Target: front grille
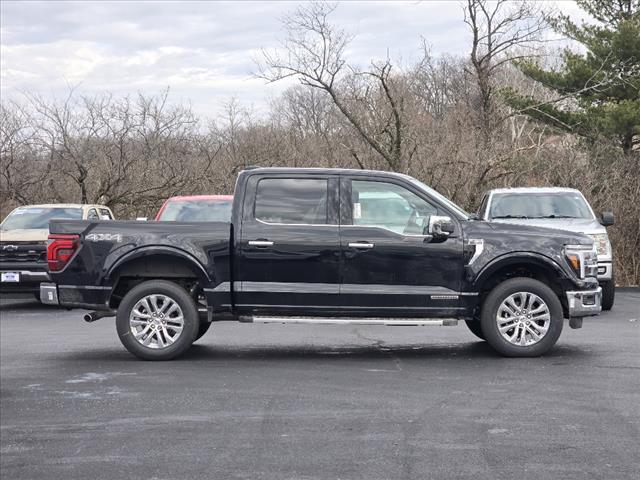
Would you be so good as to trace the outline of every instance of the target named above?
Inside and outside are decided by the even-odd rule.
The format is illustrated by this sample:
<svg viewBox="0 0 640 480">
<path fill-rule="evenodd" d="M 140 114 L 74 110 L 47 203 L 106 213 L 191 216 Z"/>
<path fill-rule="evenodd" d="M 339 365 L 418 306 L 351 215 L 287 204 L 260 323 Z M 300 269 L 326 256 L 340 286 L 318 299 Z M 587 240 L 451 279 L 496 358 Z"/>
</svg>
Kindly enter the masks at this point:
<svg viewBox="0 0 640 480">
<path fill-rule="evenodd" d="M 0 242 L 0 263 L 31 263 L 36 262 L 46 263 L 46 245 L 32 242 Z"/>
</svg>

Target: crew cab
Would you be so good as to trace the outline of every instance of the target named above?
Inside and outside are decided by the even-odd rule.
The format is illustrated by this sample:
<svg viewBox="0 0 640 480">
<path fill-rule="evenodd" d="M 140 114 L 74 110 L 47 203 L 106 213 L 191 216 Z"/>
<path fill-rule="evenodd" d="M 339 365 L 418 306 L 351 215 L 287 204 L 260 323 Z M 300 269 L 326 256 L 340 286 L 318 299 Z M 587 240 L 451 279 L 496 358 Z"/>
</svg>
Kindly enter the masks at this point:
<svg viewBox="0 0 640 480">
<path fill-rule="evenodd" d="M 49 279 L 47 269 L 46 248 L 49 222 L 52 218 L 97 220 L 102 219 L 113 219 L 113 214 L 108 207 L 100 205 L 64 204 L 43 204 L 23 206 L 16 208 L 10 212 L 0 225 L 0 292 L 5 293 L 34 293 L 39 299 L 39 291 L 40 283 Z"/>
<path fill-rule="evenodd" d="M 614 224 L 614 217 L 612 212 L 602 212 L 598 218 L 582 193 L 578 190 L 570 188 L 546 187 L 521 187 L 489 190 L 484 196 L 477 216 L 487 221 L 527 225 L 538 227 L 561 229 L 586 234 L 594 240 L 598 257 L 598 268 L 597 277 L 602 290 L 602 310 L 611 310 L 615 297 L 615 279 L 613 265 L 612 248 L 605 228 Z"/>
<path fill-rule="evenodd" d="M 455 325 L 462 319 L 474 334 L 486 340 L 498 353 L 508 356 L 536 356 L 548 352 L 558 340 L 566 317 L 573 328 L 580 328 L 583 317 L 601 312 L 601 289 L 596 278 L 597 262 L 592 238 L 576 233 L 479 221 L 439 193 L 415 179 L 401 174 L 375 171 L 331 169 L 256 168 L 242 171 L 237 179 L 230 222 L 98 222 L 53 220 L 50 224 L 48 256 L 52 282 L 40 288 L 43 302 L 96 310 L 84 316 L 87 321 L 115 314 L 118 337 L 129 351 L 142 359 L 165 360 L 183 354 L 222 315 L 232 314 L 239 322 L 411 325 Z"/>
</svg>

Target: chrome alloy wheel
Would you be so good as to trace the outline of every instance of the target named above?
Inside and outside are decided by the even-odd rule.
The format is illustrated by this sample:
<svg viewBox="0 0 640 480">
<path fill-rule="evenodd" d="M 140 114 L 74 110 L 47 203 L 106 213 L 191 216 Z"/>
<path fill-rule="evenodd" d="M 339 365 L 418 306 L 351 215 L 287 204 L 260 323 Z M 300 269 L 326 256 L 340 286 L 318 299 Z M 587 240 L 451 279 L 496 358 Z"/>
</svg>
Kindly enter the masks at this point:
<svg viewBox="0 0 640 480">
<path fill-rule="evenodd" d="M 520 346 L 530 346 L 539 342 L 547 334 L 551 321 L 551 317 L 549 308 L 542 298 L 530 292 L 518 292 L 508 296 L 499 306 L 496 317 L 497 325 L 501 336 L 512 344 Z"/>
<path fill-rule="evenodd" d="M 129 319 L 130 330 L 135 339 L 144 346 L 155 349 L 165 348 L 173 344 L 181 334 L 184 326 L 184 318 L 182 310 L 177 302 L 168 296 L 161 294 L 153 294 L 144 297 L 135 304 L 131 311 Z"/>
</svg>

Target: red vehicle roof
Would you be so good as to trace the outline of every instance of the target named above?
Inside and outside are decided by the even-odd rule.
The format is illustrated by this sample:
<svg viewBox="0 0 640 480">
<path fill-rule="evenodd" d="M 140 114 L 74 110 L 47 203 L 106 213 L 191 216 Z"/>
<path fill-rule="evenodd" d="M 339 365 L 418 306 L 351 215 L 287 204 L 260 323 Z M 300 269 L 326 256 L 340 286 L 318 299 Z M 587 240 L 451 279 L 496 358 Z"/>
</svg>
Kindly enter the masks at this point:
<svg viewBox="0 0 640 480">
<path fill-rule="evenodd" d="M 187 196 L 176 196 L 168 198 L 163 204 L 157 214 L 154 220 L 159 220 L 163 212 L 168 204 L 172 202 L 179 201 L 195 201 L 218 202 L 225 202 L 233 200 L 233 195 L 191 195 Z"/>
</svg>

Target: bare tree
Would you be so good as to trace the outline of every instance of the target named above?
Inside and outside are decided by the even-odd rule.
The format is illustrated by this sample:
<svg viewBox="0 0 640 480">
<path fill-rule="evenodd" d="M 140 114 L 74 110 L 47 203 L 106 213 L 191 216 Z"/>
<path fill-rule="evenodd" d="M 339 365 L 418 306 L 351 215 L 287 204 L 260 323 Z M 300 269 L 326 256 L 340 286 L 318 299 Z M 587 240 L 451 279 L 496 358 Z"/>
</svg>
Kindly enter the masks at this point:
<svg viewBox="0 0 640 480">
<path fill-rule="evenodd" d="M 280 49 L 274 52 L 263 51 L 262 60 L 259 64 L 258 76 L 270 82 L 274 82 L 294 76 L 304 85 L 322 90 L 328 94 L 335 105 L 365 142 L 386 161 L 388 168 L 399 170 L 401 166 L 403 140 L 402 101 L 396 97 L 391 74 L 392 64 L 389 60 L 377 65 L 372 65 L 372 70 L 367 72 L 356 72 L 348 67 L 344 58 L 344 52 L 351 38 L 342 30 L 331 25 L 328 18 L 337 6 L 323 2 L 311 2 L 300 7 L 291 15 L 284 19 L 283 25 L 287 33 Z M 388 105 L 390 113 L 389 119 L 379 132 L 372 132 L 355 112 L 349 100 L 342 95 L 338 85 L 346 69 L 358 74 L 368 75 L 375 79 Z M 359 162 L 355 149 L 351 148 L 351 152 Z M 383 140 L 375 133 L 382 133 Z"/>
</svg>

